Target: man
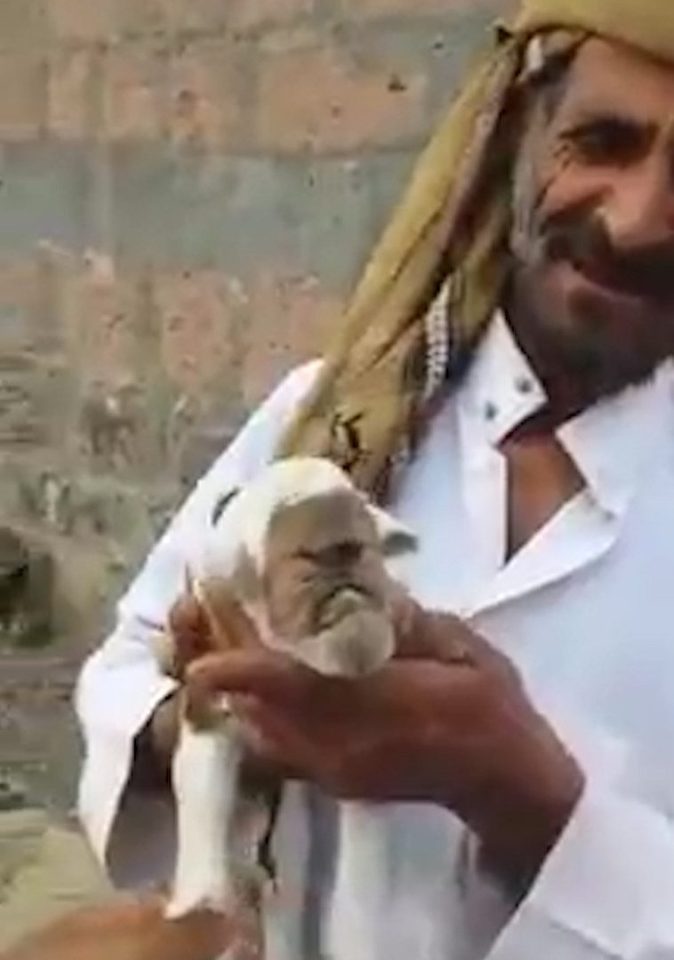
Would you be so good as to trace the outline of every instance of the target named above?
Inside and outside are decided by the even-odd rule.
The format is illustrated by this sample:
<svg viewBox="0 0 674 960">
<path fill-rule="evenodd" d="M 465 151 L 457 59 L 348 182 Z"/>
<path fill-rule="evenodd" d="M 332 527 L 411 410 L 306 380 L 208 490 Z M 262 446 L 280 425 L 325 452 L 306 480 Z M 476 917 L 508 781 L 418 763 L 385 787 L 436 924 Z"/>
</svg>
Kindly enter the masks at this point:
<svg viewBox="0 0 674 960">
<path fill-rule="evenodd" d="M 385 897 L 354 910 L 354 923 L 367 914 L 367 945 L 356 928 L 341 939 L 339 960 L 591 960 L 659 960 L 674 956 L 674 774 L 668 735 L 674 721 L 674 592 L 671 588 L 674 526 L 674 9 L 660 0 L 527 0 L 513 30 L 501 30 L 496 51 L 467 88 L 421 162 L 409 194 L 368 268 L 332 354 L 292 375 L 260 410 L 191 496 L 120 606 L 117 629 L 84 669 L 77 699 L 88 746 L 80 806 L 95 847 L 121 882 L 142 885 L 167 879 L 174 840 L 168 792 L 146 782 L 164 777 L 172 744 L 173 687 L 155 671 L 148 639 L 170 614 L 184 648 L 192 697 L 229 692 L 259 758 L 291 772 L 311 810 L 313 882 L 302 943 L 288 946 L 269 923 L 271 960 L 315 957 L 334 948 L 325 942 L 337 838 L 330 831 L 334 797 L 375 801 L 388 831 L 390 882 Z M 275 455 L 302 451 L 330 455 L 419 534 L 422 549 L 403 571 L 415 601 L 397 628 L 404 655 L 372 678 L 344 687 L 258 651 L 212 656 L 196 610 L 181 598 L 188 549 L 207 527 L 218 499 Z M 279 829 L 293 829 L 282 808 Z M 249 629 L 234 618 L 232 632 Z"/>
</svg>

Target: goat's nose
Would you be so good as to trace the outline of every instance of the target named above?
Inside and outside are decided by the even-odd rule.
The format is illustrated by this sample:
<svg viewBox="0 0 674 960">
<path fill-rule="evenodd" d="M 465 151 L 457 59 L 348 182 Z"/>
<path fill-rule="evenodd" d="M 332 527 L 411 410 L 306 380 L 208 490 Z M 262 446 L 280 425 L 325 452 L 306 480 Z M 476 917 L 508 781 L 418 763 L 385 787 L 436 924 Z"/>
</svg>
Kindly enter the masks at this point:
<svg viewBox="0 0 674 960">
<path fill-rule="evenodd" d="M 335 543 L 321 549 L 318 553 L 318 559 L 321 564 L 331 568 L 347 568 L 358 562 L 363 552 L 363 546 L 360 542 L 348 540 Z"/>
</svg>

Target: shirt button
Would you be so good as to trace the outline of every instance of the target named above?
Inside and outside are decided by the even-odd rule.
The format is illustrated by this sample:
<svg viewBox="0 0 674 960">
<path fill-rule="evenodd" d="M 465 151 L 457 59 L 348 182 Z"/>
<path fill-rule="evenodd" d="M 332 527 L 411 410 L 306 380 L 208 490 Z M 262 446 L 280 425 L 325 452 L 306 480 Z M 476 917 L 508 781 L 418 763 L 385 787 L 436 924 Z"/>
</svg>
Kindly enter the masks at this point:
<svg viewBox="0 0 674 960">
<path fill-rule="evenodd" d="M 520 394 L 525 395 L 529 395 L 533 392 L 534 388 L 534 383 L 530 378 L 526 377 L 520 377 L 515 384 L 516 389 Z"/>
<path fill-rule="evenodd" d="M 498 415 L 498 408 L 495 403 L 491 402 L 485 403 L 484 411 L 484 415 L 486 420 L 491 422 L 495 420 Z"/>
</svg>

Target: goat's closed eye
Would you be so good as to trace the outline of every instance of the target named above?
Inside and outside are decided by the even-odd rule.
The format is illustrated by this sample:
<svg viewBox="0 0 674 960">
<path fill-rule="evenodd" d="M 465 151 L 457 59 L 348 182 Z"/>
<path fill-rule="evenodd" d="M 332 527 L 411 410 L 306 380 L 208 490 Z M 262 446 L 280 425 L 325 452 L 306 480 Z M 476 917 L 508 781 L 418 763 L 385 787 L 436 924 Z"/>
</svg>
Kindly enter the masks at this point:
<svg viewBox="0 0 674 960">
<path fill-rule="evenodd" d="M 294 555 L 294 559 L 299 560 L 313 564 L 317 564 L 319 561 L 319 554 L 305 549 L 297 551 Z"/>
<path fill-rule="evenodd" d="M 364 547 L 361 542 L 353 540 L 346 540 L 332 544 L 317 551 L 317 560 L 322 565 L 330 567 L 344 567 L 349 566 L 358 562 L 362 555 Z"/>
</svg>

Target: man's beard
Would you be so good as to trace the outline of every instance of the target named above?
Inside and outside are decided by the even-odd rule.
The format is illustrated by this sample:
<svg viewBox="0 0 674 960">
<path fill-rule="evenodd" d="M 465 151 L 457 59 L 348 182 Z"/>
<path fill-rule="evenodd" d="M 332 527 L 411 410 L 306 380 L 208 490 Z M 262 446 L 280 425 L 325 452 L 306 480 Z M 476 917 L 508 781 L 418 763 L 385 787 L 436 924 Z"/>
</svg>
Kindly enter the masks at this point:
<svg viewBox="0 0 674 960">
<path fill-rule="evenodd" d="M 542 378 L 548 370 L 569 384 L 582 406 L 646 381 L 664 360 L 674 355 L 674 241 L 623 251 L 615 249 L 600 218 L 585 210 L 575 210 L 532 228 L 526 239 L 520 235 L 509 292 L 509 312 L 515 332 Z M 632 298 L 627 322 L 622 322 L 609 302 L 590 288 L 580 288 L 564 302 L 551 296 L 544 283 L 546 270 L 567 263 L 583 275 L 611 292 Z"/>
</svg>

